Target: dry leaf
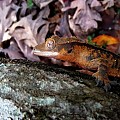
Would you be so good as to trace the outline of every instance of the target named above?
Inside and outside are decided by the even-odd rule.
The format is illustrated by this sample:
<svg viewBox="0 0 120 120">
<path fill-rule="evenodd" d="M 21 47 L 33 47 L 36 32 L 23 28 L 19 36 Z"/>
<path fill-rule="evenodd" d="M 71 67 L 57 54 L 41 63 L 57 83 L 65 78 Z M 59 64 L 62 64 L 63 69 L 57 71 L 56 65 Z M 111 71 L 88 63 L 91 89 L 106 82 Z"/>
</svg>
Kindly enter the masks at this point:
<svg viewBox="0 0 120 120">
<path fill-rule="evenodd" d="M 2 41 L 6 40 L 10 38 L 8 30 L 9 28 L 12 24 L 12 23 L 16 21 L 16 12 L 18 11 L 19 7 L 12 3 L 10 3 L 7 1 L 0 1 L 1 2 L 0 13 L 0 40 Z"/>
<path fill-rule="evenodd" d="M 62 11 L 66 11 L 70 9 L 77 8 L 74 14 L 73 19 L 75 19 L 79 13 L 79 11 L 85 8 L 86 6 L 86 0 L 75 0 L 71 2 L 70 6 L 65 7 L 67 6 L 63 7 Z"/>
<path fill-rule="evenodd" d="M 27 8 L 28 10 L 28 6 L 26 2 L 27 1 L 22 1 L 21 5 L 20 9 L 21 7 L 20 15 L 18 16 L 22 15 L 20 16 L 25 16 L 26 12 Z"/>
<path fill-rule="evenodd" d="M 118 39 L 118 38 L 113 37 L 108 35 L 103 35 L 105 34 L 101 35 L 100 35 L 94 38 L 93 41 L 93 43 L 94 41 L 97 45 L 102 46 L 106 45 L 106 49 L 107 49 L 112 52 L 117 53 L 119 53 L 119 47 L 120 43 Z"/>
<path fill-rule="evenodd" d="M 95 21 L 101 21 L 102 20 L 99 14 L 100 13 L 98 13 L 94 10 L 90 10 L 88 6 L 87 6 L 86 10 L 81 10 L 80 15 L 79 13 L 75 20 L 75 24 L 77 25 L 81 25 L 80 26 L 83 31 L 87 31 L 92 28 L 97 28 L 98 26 L 97 22 Z"/>
<path fill-rule="evenodd" d="M 105 1 L 101 1 L 103 2 L 101 3 L 105 5 L 105 9 L 106 9 L 110 7 L 114 6 L 114 0 L 103 0 Z"/>
<path fill-rule="evenodd" d="M 0 8 L 2 8 L 2 9 L 6 6 L 10 5 L 11 4 L 13 0 L 0 0 Z"/>
<path fill-rule="evenodd" d="M 21 52 L 16 42 L 12 40 L 11 42 L 10 40 L 10 46 L 9 47 L 4 49 L 0 49 L 0 52 L 2 52 L 6 55 L 8 55 L 10 59 L 25 59 L 23 55 L 22 53 L 21 55 Z"/>
<path fill-rule="evenodd" d="M 90 3 L 91 9 L 93 7 L 97 7 L 101 6 L 101 3 L 97 0 L 88 0 L 89 5 Z"/>
<path fill-rule="evenodd" d="M 50 3 L 54 1 L 55 0 L 33 0 L 33 1 L 41 10 L 44 6 L 45 7 Z"/>
<path fill-rule="evenodd" d="M 48 17 L 49 13 L 49 8 L 48 6 L 46 7 L 40 11 L 40 12 L 38 16 L 35 20 L 32 19 L 32 15 L 31 14 L 27 16 L 20 19 L 21 20 L 15 23 L 11 26 L 10 31 L 11 34 L 15 39 L 21 51 L 27 59 L 32 60 L 35 58 L 35 55 L 33 55 L 31 46 L 32 47 L 36 46 L 36 45 L 41 43 L 45 41 L 45 38 L 48 31 L 49 22 L 48 22 L 42 19 L 45 17 L 45 18 Z"/>
<path fill-rule="evenodd" d="M 68 20 L 68 14 L 69 13 L 65 12 L 62 17 L 60 21 L 60 24 L 56 27 L 55 32 L 56 35 L 61 36 L 67 37 L 71 37 L 72 35 L 70 31 Z"/>
<path fill-rule="evenodd" d="M 101 35 L 100 35 L 94 38 L 93 41 L 94 42 L 98 45 L 101 46 L 105 45 L 103 44 L 109 45 L 118 44 L 119 42 L 120 41 L 116 38 L 108 35 L 103 35 L 105 34 Z"/>
<path fill-rule="evenodd" d="M 92 7 L 99 7 L 101 5 L 99 1 L 97 0 L 92 1 L 91 0 L 92 4 L 88 3 L 91 1 L 89 0 L 90 1 L 82 0 L 75 0 L 71 2 L 70 6 L 65 7 L 61 10 L 65 11 L 70 9 L 77 8 L 72 18 L 74 21 L 73 21 L 75 25 L 79 25 L 81 30 L 87 32 L 89 30 L 95 28 L 99 27 L 98 26 L 96 21 L 100 21 L 102 20 L 100 15 L 95 9 L 95 8 L 93 9 Z M 97 4 L 94 4 L 95 3 Z M 91 5 L 91 8 L 90 6 Z"/>
</svg>

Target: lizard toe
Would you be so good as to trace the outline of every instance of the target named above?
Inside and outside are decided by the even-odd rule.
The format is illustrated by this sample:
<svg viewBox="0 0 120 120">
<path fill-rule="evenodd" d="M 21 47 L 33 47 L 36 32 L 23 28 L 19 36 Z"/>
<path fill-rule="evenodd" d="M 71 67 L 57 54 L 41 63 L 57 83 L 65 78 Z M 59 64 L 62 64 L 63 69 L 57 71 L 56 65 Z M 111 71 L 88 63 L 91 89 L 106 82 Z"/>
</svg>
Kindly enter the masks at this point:
<svg viewBox="0 0 120 120">
<path fill-rule="evenodd" d="M 96 79 L 96 86 L 102 86 L 103 85 L 103 81 L 101 80 Z"/>
<path fill-rule="evenodd" d="M 111 85 L 109 84 L 107 84 L 103 87 L 106 92 L 107 92 L 111 89 Z"/>
</svg>

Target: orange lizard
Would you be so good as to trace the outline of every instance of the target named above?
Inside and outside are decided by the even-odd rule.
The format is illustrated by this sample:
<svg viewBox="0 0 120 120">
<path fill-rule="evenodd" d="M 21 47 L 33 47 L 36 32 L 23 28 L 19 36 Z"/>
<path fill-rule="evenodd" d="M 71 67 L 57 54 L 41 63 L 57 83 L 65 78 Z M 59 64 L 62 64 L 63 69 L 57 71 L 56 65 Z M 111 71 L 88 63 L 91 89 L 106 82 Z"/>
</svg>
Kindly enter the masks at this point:
<svg viewBox="0 0 120 120">
<path fill-rule="evenodd" d="M 105 90 L 111 89 L 109 88 L 111 87 L 110 85 L 111 83 L 108 77 L 109 76 L 117 77 L 120 78 L 120 56 L 117 55 L 111 52 L 101 48 L 99 48 L 95 46 L 89 45 L 90 44 L 80 42 L 80 40 L 74 37 L 69 38 L 65 38 L 56 36 L 52 36 L 52 37 L 47 39 L 45 43 L 38 45 L 34 48 L 33 53 L 36 55 L 40 56 L 51 57 L 60 60 L 67 61 L 73 63 L 79 67 L 84 69 L 86 71 L 92 71 L 92 76 L 93 76 L 99 81 L 96 83 L 101 84 L 101 82 L 104 86 Z M 90 72 L 85 72 L 88 73 Z M 96 72 L 93 72 L 94 71 Z"/>
</svg>

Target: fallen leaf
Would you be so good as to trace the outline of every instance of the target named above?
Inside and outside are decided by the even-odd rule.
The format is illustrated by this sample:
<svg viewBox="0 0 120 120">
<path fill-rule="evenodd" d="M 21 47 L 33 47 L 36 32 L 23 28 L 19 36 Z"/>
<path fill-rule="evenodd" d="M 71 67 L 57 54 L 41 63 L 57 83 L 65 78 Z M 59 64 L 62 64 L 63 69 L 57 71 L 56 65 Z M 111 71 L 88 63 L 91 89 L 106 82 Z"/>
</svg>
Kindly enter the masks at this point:
<svg viewBox="0 0 120 120">
<path fill-rule="evenodd" d="M 101 3 L 97 0 L 88 0 L 89 5 L 90 3 L 91 9 L 93 7 L 97 7 L 101 6 Z"/>
<path fill-rule="evenodd" d="M 75 20 L 75 24 L 80 26 L 83 31 L 87 31 L 92 28 L 97 28 L 98 26 L 97 22 L 96 23 L 96 19 L 98 21 L 101 21 L 102 20 L 99 14 L 100 13 L 98 13 L 94 10 L 90 10 L 90 9 L 87 5 L 86 10 L 81 10 L 80 14 L 78 14 Z"/>
<path fill-rule="evenodd" d="M 96 8 L 101 6 L 100 2 L 98 0 L 90 1 L 92 0 L 85 1 L 87 0 L 75 0 L 71 2 L 70 6 L 64 7 L 63 7 L 62 11 L 66 11 L 71 9 L 75 9 L 76 8 L 75 12 L 73 16 L 71 16 L 74 21 L 73 21 L 75 25 L 79 25 L 81 27 L 79 28 L 83 30 L 82 31 L 86 32 L 90 30 L 90 29 L 97 28 L 98 26 L 97 21 L 101 21 L 102 20 L 100 14 L 99 14 L 97 9 L 96 11 Z M 90 4 L 92 1 L 92 5 Z"/>
<path fill-rule="evenodd" d="M 28 8 L 28 6 L 26 2 L 27 1 L 21 1 L 21 7 L 20 5 L 21 12 L 20 10 L 19 18 L 21 16 L 25 16 L 26 12 Z"/>
<path fill-rule="evenodd" d="M 114 6 L 114 0 L 103 0 L 105 1 L 101 1 L 103 2 L 101 3 L 105 5 L 105 9 L 106 9 L 110 7 Z"/>
<path fill-rule="evenodd" d="M 33 1 L 36 5 L 40 7 L 41 10 L 44 6 L 45 7 L 50 3 L 54 1 L 55 0 L 33 0 Z"/>
<path fill-rule="evenodd" d="M 70 6 L 64 6 L 62 9 L 62 11 L 66 11 L 70 9 L 77 8 L 74 14 L 73 19 L 75 19 L 79 13 L 79 11 L 85 8 L 86 8 L 86 0 L 75 0 L 71 2 Z"/>
<path fill-rule="evenodd" d="M 72 35 L 70 31 L 68 20 L 68 14 L 66 11 L 62 16 L 59 24 L 56 28 L 54 34 L 55 32 L 55 35 L 67 37 L 71 37 Z"/>
<path fill-rule="evenodd" d="M 16 15 L 16 13 L 18 10 L 20 8 L 13 3 L 12 4 L 10 0 L 9 1 L 7 0 L 3 0 L 5 1 L 0 1 L 1 5 L 0 6 L 0 40 L 1 42 L 10 38 L 8 31 L 9 28 L 12 24 L 14 22 L 17 20 Z"/>
<path fill-rule="evenodd" d="M 100 35 L 94 38 L 92 41 L 96 43 L 97 45 L 102 46 L 105 44 L 108 45 L 118 44 L 119 42 L 120 41 L 116 38 L 108 35 L 103 35 L 105 34 L 101 35 Z"/>
<path fill-rule="evenodd" d="M 103 34 L 104 35 L 100 35 L 94 38 L 95 39 L 91 40 L 99 46 L 105 46 L 107 50 L 108 50 L 115 53 L 119 53 L 120 51 L 119 50 L 120 42 L 118 38 L 111 36 Z"/>
<path fill-rule="evenodd" d="M 36 59 L 37 61 L 38 59 L 37 57 L 37 60 L 34 54 L 33 56 L 32 49 L 32 48 L 38 44 L 43 43 L 45 40 L 46 35 L 48 31 L 49 22 L 48 22 L 45 20 L 43 20 L 44 17 L 48 17 L 49 13 L 49 8 L 48 6 L 46 7 L 40 11 L 40 12 L 37 18 L 33 20 L 32 18 L 32 14 L 29 15 L 20 19 L 21 20 L 13 24 L 10 28 L 10 33 L 12 37 L 16 40 L 17 44 L 21 51 L 27 59 L 32 60 Z"/>
<path fill-rule="evenodd" d="M 0 49 L 0 52 L 2 52 L 6 55 L 8 55 L 10 59 L 25 59 L 24 55 L 22 54 L 17 44 L 14 40 L 11 40 L 10 43 L 10 45 L 4 49 Z M 6 40 L 6 42 L 7 42 L 7 41 Z"/>
</svg>

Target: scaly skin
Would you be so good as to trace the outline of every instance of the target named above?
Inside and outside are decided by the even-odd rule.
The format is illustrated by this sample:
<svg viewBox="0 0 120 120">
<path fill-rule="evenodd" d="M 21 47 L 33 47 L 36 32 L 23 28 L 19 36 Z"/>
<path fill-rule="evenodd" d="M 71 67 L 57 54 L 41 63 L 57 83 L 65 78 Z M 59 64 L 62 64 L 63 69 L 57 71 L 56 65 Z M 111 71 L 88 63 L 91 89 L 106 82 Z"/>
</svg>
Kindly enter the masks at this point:
<svg viewBox="0 0 120 120">
<path fill-rule="evenodd" d="M 101 83 L 105 85 L 104 87 L 107 91 L 108 88 L 110 88 L 110 82 L 108 78 L 108 76 L 111 76 L 120 78 L 120 56 L 117 55 L 104 49 L 99 48 L 85 43 L 81 43 L 78 39 L 74 37 L 68 38 L 61 38 L 57 36 L 52 36 L 52 37 L 47 39 L 45 43 L 38 45 L 37 45 L 33 51 L 33 53 L 39 56 L 52 57 L 56 59 L 70 62 L 75 64 L 79 67 L 84 69 L 84 71 L 86 74 L 90 72 L 88 71 L 96 71 L 95 73 L 91 72 L 90 73 Z"/>
</svg>

